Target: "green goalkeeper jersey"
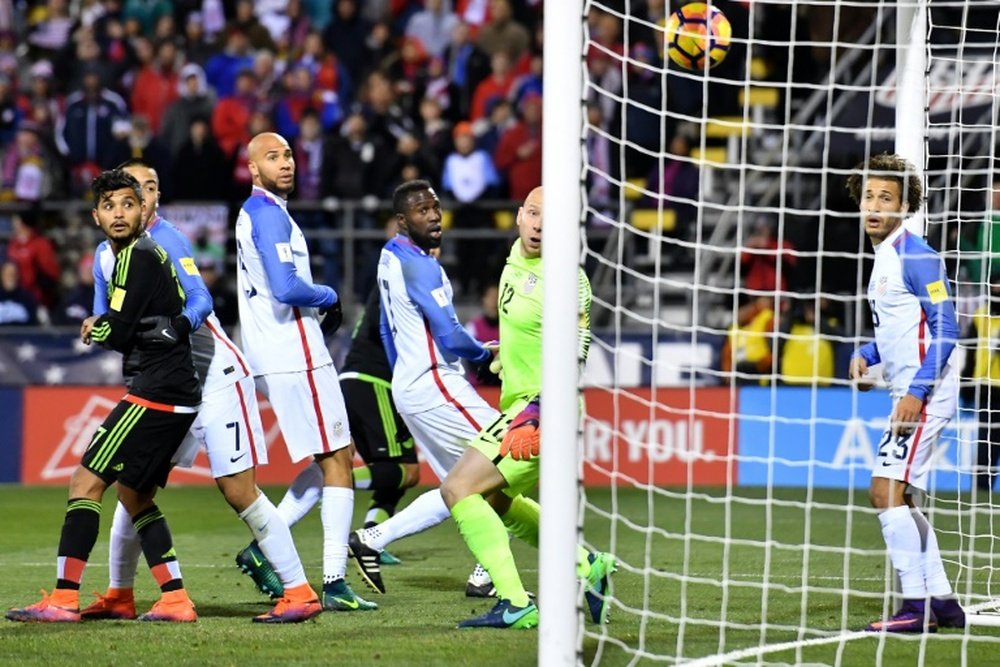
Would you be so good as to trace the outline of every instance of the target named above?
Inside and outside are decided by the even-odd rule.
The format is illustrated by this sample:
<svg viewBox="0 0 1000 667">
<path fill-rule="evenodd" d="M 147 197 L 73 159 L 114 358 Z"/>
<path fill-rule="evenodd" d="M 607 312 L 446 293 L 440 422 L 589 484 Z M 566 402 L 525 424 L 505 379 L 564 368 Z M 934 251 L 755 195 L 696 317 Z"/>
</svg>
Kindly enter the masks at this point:
<svg viewBox="0 0 1000 667">
<path fill-rule="evenodd" d="M 543 298 L 541 258 L 528 259 L 522 254 L 521 241 L 516 240 L 511 250 L 501 276 L 499 302 L 500 359 L 503 370 L 503 377 L 499 407 L 503 412 L 518 399 L 532 399 L 541 392 L 542 326 Z M 584 272 L 580 268 L 578 283 L 578 300 L 580 310 L 578 320 L 578 358 L 582 366 L 586 359 L 591 341 L 590 316 L 592 296 L 590 284 Z"/>
</svg>

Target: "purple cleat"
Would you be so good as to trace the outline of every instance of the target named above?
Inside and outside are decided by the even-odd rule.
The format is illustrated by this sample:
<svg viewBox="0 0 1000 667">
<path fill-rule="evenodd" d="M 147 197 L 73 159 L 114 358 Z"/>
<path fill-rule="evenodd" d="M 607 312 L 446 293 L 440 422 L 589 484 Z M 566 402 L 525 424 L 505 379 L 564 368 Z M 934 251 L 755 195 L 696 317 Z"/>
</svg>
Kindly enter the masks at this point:
<svg viewBox="0 0 1000 667">
<path fill-rule="evenodd" d="M 933 615 L 937 620 L 938 627 L 943 628 L 964 628 L 966 625 L 966 616 L 964 611 L 956 599 L 951 598 L 945 599 L 931 598 L 931 608 Z"/>
<path fill-rule="evenodd" d="M 905 600 L 899 612 L 891 618 L 873 622 L 866 627 L 864 631 L 873 632 L 908 633 L 936 632 L 938 627 L 937 620 L 933 611 L 927 611 L 923 600 Z"/>
</svg>

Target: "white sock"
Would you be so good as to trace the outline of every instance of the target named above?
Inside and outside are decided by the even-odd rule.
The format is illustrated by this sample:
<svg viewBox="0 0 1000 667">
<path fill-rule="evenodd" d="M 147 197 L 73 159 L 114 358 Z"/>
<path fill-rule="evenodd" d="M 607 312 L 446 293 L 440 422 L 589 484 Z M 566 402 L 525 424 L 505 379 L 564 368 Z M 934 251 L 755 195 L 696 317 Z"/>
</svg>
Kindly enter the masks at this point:
<svg viewBox="0 0 1000 667">
<path fill-rule="evenodd" d="M 925 582 L 928 593 L 933 597 L 941 598 L 951 596 L 953 592 L 944 568 L 935 533 L 924 514 L 918 508 L 911 508 L 911 515 L 917 527 L 922 539 L 923 549 L 923 563 Z"/>
<path fill-rule="evenodd" d="M 301 470 L 294 480 L 277 507 L 277 512 L 288 527 L 293 526 L 305 516 L 319 500 L 323 483 L 323 474 L 318 464 L 313 462 Z"/>
<path fill-rule="evenodd" d="M 109 588 L 133 588 L 139 560 L 142 553 L 141 541 L 134 527 L 130 516 L 122 503 L 117 502 L 111 528 L 109 550 Z"/>
<path fill-rule="evenodd" d="M 321 515 L 323 530 L 323 580 L 325 584 L 344 578 L 346 573 L 347 543 L 353 516 L 354 494 L 353 489 L 341 487 L 323 486 L 322 491 Z"/>
<path fill-rule="evenodd" d="M 421 532 L 439 524 L 452 515 L 443 500 L 439 489 L 433 489 L 422 494 L 406 507 L 382 523 L 362 531 L 362 541 L 368 546 L 381 552 L 389 544 L 398 539 Z"/>
<path fill-rule="evenodd" d="M 238 516 L 250 529 L 261 550 L 272 566 L 286 588 L 293 588 L 306 582 L 305 573 L 288 527 L 284 522 L 273 504 L 262 491 L 253 503 Z"/>
<path fill-rule="evenodd" d="M 927 595 L 927 589 L 924 579 L 923 554 L 921 547 L 921 537 L 916 524 L 911 517 L 909 507 L 904 505 L 881 512 L 878 516 L 890 559 L 900 578 L 902 594 L 905 599 L 924 599 Z"/>
</svg>

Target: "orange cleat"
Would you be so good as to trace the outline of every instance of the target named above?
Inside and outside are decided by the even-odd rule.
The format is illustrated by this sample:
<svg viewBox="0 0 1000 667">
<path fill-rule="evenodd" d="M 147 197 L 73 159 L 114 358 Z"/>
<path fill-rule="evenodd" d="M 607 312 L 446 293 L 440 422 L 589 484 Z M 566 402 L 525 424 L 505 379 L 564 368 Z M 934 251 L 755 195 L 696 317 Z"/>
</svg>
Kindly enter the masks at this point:
<svg viewBox="0 0 1000 667">
<path fill-rule="evenodd" d="M 134 620 L 137 616 L 135 603 L 132 589 L 121 589 L 109 588 L 105 595 L 94 593 L 97 600 L 79 613 L 84 620 L 100 620 L 104 619 L 127 620 Z"/>
<path fill-rule="evenodd" d="M 287 596 L 279 599 L 274 608 L 267 613 L 253 618 L 253 623 L 298 623 L 311 619 L 322 612 L 322 607 L 317 596 L 307 601 L 291 600 Z"/>
<path fill-rule="evenodd" d="M 163 593 L 161 597 L 148 612 L 138 617 L 138 621 L 181 622 L 193 622 L 197 620 L 194 604 L 183 589 Z"/>
<path fill-rule="evenodd" d="M 68 608 L 54 604 L 57 595 L 55 590 L 51 597 L 42 589 L 42 600 L 24 608 L 12 608 L 7 611 L 6 616 L 9 620 L 20 622 L 80 622 L 81 616 L 78 608 Z"/>
</svg>

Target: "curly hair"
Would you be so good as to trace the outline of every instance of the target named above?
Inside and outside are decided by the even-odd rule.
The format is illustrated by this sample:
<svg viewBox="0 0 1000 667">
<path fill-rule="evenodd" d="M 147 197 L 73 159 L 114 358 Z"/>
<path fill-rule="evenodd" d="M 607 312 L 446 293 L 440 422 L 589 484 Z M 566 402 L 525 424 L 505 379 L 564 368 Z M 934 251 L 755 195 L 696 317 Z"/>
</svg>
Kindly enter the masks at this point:
<svg viewBox="0 0 1000 667">
<path fill-rule="evenodd" d="M 923 199 L 923 190 L 921 180 L 916 168 L 904 158 L 895 154 L 884 153 L 872 157 L 866 161 L 859 163 L 847 180 L 847 189 L 851 198 L 856 203 L 860 205 L 864 181 L 870 178 L 881 178 L 894 181 L 899 185 L 902 197 L 905 188 L 905 200 L 908 204 L 908 214 L 914 214 L 920 209 Z"/>
<path fill-rule="evenodd" d="M 95 205 L 100 202 L 101 198 L 108 193 L 123 189 L 132 189 L 140 202 L 143 201 L 140 184 L 134 177 L 121 169 L 115 169 L 104 171 L 92 180 L 91 189 Z"/>
<path fill-rule="evenodd" d="M 404 216 L 408 207 L 409 197 L 415 193 L 433 189 L 431 183 L 426 180 L 420 179 L 405 182 L 399 185 L 394 191 L 392 197 L 394 214 Z"/>
</svg>

